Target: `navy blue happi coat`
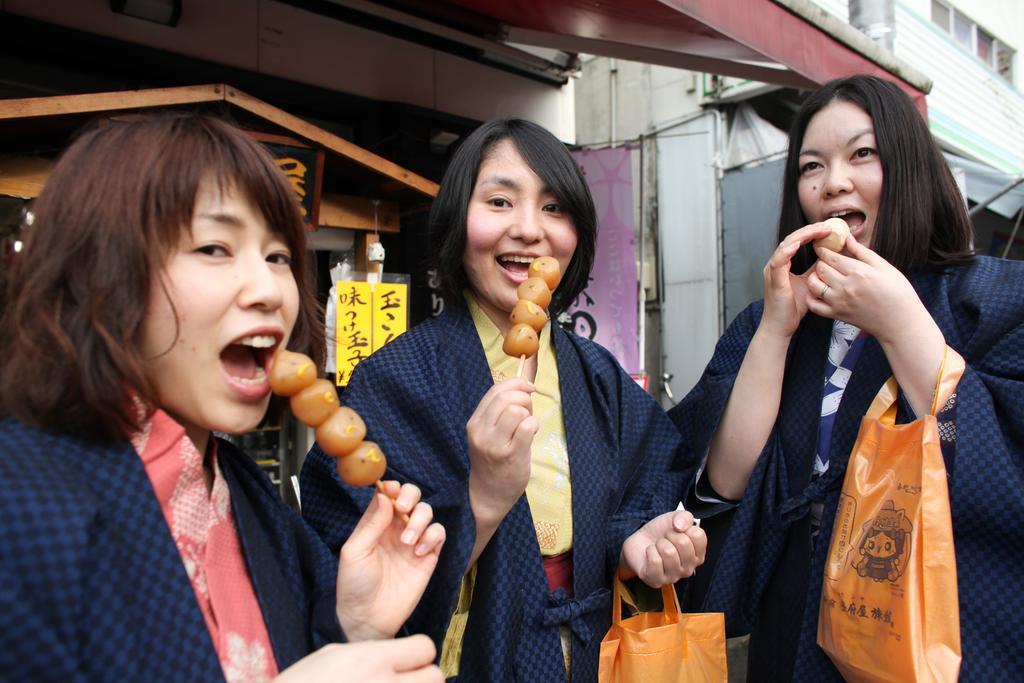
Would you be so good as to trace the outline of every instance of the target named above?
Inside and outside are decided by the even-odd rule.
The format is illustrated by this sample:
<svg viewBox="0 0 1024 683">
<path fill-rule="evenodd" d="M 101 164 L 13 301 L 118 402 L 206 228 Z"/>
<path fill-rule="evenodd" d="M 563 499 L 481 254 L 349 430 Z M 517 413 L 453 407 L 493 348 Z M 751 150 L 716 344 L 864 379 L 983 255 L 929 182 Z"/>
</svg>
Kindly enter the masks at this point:
<svg viewBox="0 0 1024 683">
<path fill-rule="evenodd" d="M 679 435 L 655 401 L 640 389 L 604 348 L 555 327 L 552 333 L 559 375 L 572 487 L 574 600 L 550 593 L 526 495 L 515 504 L 477 561 L 476 582 L 460 661 L 460 681 L 497 683 L 505 681 L 556 682 L 566 678 L 557 625 L 566 623 L 572 631 L 572 681 L 596 680 L 599 644 L 610 623 L 610 583 L 623 540 L 649 518 L 675 507 L 683 481 L 667 473 Z M 368 427 L 368 437 L 381 445 L 388 459 L 388 477 L 418 485 L 448 534 L 438 567 L 407 628 L 430 635 L 440 650 L 475 539 L 475 525 L 468 498 L 469 466 L 466 423 L 493 381 L 477 331 L 467 311 L 459 307 L 414 328 L 359 364 L 341 400 L 361 414 Z M 310 452 L 302 472 L 303 513 L 334 549 L 349 535 L 374 491 L 370 487 L 354 488 L 339 482 L 334 460 L 316 447 Z"/>
<path fill-rule="evenodd" d="M 790 345 L 779 417 L 739 504 L 721 516 L 734 516 L 719 528 L 717 563 L 697 571 L 711 574 L 705 589 L 691 594 L 691 608 L 726 612 L 728 629 L 732 635 L 752 631 L 748 679 L 762 681 L 836 681 L 843 680 L 816 642 L 822 577 L 841 486 L 860 421 L 875 394 L 892 372 L 878 342 L 869 338 L 843 395 L 832 431 L 829 470 L 810 484 L 820 418 L 824 371 L 832 321 L 808 314 Z M 965 358 L 967 367 L 956 392 L 956 445 L 946 454 L 957 567 L 963 658 L 960 681 L 1024 681 L 1024 624 L 1019 607 L 1024 585 L 1024 263 L 979 257 L 973 265 L 915 274 L 910 280 L 950 345 Z M 760 320 L 763 304 L 758 301 L 738 316 L 721 340 L 700 382 L 670 415 L 680 428 L 689 457 L 703 456 L 721 417 L 748 344 Z M 812 499 L 824 502 L 820 533 L 811 543 L 809 510 Z"/>
<path fill-rule="evenodd" d="M 0 420 L 0 601 L 0 680 L 44 682 L 224 682 L 224 676 L 190 582 L 142 462 L 129 441 L 107 447 L 30 428 L 13 419 Z M 343 638 L 335 613 L 336 560 L 315 533 L 283 502 L 269 480 L 250 458 L 227 442 L 218 442 L 218 461 L 230 491 L 233 513 L 247 564 L 278 665 L 282 670 L 323 644 Z"/>
</svg>

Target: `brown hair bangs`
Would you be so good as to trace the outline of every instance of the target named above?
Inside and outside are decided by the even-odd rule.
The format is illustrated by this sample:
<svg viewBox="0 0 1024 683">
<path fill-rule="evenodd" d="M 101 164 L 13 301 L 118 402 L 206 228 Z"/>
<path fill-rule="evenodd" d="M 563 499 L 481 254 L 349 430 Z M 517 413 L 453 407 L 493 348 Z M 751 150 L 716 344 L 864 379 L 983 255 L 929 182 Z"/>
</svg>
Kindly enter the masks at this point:
<svg viewBox="0 0 1024 683">
<path fill-rule="evenodd" d="M 104 121 L 78 137 L 58 161 L 34 207 L 35 220 L 9 273 L 7 302 L 0 324 L 0 414 L 13 416 L 27 424 L 109 441 L 137 427 L 139 418 L 127 395 L 130 388 L 152 402 L 156 398 L 145 374 L 145 361 L 140 352 L 151 287 L 192 219 L 197 191 L 210 178 L 222 189 L 232 188 L 244 195 L 264 217 L 270 230 L 285 241 L 292 255 L 291 268 L 300 293 L 300 308 L 289 346 L 319 355 L 323 337 L 316 301 L 305 271 L 305 231 L 295 198 L 269 153 L 257 142 L 225 121 L 198 114 L 165 112 L 133 120 Z"/>
</svg>

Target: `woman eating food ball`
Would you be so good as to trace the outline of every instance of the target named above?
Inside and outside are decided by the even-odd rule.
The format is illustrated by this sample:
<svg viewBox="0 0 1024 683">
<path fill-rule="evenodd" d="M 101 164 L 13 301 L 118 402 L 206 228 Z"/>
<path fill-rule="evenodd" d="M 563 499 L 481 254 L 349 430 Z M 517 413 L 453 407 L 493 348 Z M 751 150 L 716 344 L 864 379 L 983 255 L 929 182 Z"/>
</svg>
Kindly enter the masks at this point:
<svg viewBox="0 0 1024 683">
<path fill-rule="evenodd" d="M 338 559 L 292 509 L 252 459 L 213 432 L 240 434 L 258 427 L 271 401 L 267 367 L 276 348 L 315 350 L 323 332 L 304 269 L 305 230 L 294 195 L 268 152 L 248 135 L 224 122 L 194 114 L 162 114 L 129 121 L 109 121 L 79 136 L 57 163 L 34 207 L 35 219 L 10 272 L 0 331 L 0 463 L 3 534 L 0 557 L 0 672 L 9 680 L 56 681 L 441 681 L 432 643 L 422 635 L 390 641 L 411 612 L 433 572 L 444 534 L 413 485 L 387 484 L 388 497 L 378 496 L 359 520 Z"/>
<path fill-rule="evenodd" d="M 655 587 L 690 576 L 703 557 L 705 538 L 687 511 L 675 511 L 682 477 L 669 472 L 679 435 L 654 400 L 640 389 L 606 349 L 550 323 L 542 324 L 535 355 L 532 346 L 502 348 L 514 320 L 532 320 L 546 305 L 552 318 L 565 309 L 585 286 L 594 257 L 596 226 L 594 204 L 580 172 L 564 145 L 543 128 L 521 119 L 486 122 L 460 144 L 444 177 L 430 217 L 432 255 L 447 302 L 443 315 L 413 328 L 358 365 L 341 399 L 364 418 L 369 436 L 387 452 L 390 476 L 417 484 L 449 535 L 435 574 L 410 622 L 411 630 L 429 633 L 442 651 L 442 670 L 465 681 L 560 680 L 596 680 L 600 642 L 611 621 L 610 586 L 616 570 L 634 574 Z M 367 501 L 367 492 L 340 483 L 331 459 L 315 447 L 304 465 L 302 481 L 304 514 L 333 548 L 347 536 Z M 521 285 L 529 280 L 531 264 L 551 256 L 563 275 L 551 297 Z"/>
<path fill-rule="evenodd" d="M 841 681 L 842 677 L 816 641 L 823 574 L 847 462 L 867 407 L 891 375 L 901 388 L 898 423 L 930 413 L 946 347 L 966 360 L 966 370 L 951 400 L 937 413 L 948 477 L 959 586 L 962 662 L 960 680 L 1008 680 L 1024 678 L 1024 659 L 1005 656 L 1024 636 L 1024 628 L 1005 592 L 1021 585 L 1024 527 L 1005 522 L 1024 518 L 1024 432 L 1024 377 L 1020 372 L 1024 337 L 1024 264 L 972 254 L 972 229 L 964 201 L 922 115 L 898 85 L 873 77 L 857 76 L 828 83 L 805 100 L 792 125 L 785 169 L 778 245 L 764 269 L 764 298 L 743 311 L 727 330 L 697 386 L 671 413 L 693 458 L 707 457 L 689 501 L 707 520 L 719 552 L 704 593 L 690 596 L 693 610 L 724 611 L 731 634 L 751 631 L 748 680 Z M 840 245 L 815 245 L 830 234 L 833 218 L 842 218 L 852 232 Z"/>
</svg>

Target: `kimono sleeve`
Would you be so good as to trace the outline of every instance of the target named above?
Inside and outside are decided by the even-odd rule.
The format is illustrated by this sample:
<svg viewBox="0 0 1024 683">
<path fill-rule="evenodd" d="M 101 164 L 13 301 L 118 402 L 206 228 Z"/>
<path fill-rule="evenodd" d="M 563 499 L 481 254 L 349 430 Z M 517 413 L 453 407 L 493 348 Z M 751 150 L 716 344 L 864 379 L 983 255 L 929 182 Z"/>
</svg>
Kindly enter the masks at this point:
<svg viewBox="0 0 1024 683">
<path fill-rule="evenodd" d="M 291 510 L 286 510 L 289 515 L 300 562 L 309 593 L 309 630 L 312 649 L 316 650 L 330 643 L 347 642 L 347 638 L 342 629 L 336 612 L 337 602 L 336 585 L 338 564 L 336 554 L 332 554 L 324 542 L 308 524 Z"/>
<path fill-rule="evenodd" d="M 0 517 L 3 531 L 0 546 L 0 681 L 64 681 L 83 680 L 92 666 L 109 654 L 102 642 L 109 637 L 113 641 L 106 619 L 125 619 L 124 615 L 116 616 L 118 603 L 108 600 L 118 582 L 117 547 L 111 542 L 110 519 L 88 489 L 75 466 L 84 459 L 82 453 L 59 448 L 57 439 L 41 443 L 38 435 L 9 420 L 0 420 L 0 475 L 9 485 L 0 488 Z M 90 644 L 99 645 L 90 652 Z"/>
<path fill-rule="evenodd" d="M 444 525 L 448 539 L 424 595 L 407 624 L 408 629 L 429 634 L 437 643 L 441 641 L 457 597 L 461 580 L 469 561 L 475 530 L 468 494 L 468 470 L 457 454 L 465 441 L 463 424 L 461 437 L 436 396 L 402 375 L 421 373 L 429 364 L 411 355 L 400 357 L 386 347 L 358 367 L 342 396 L 342 402 L 358 412 L 367 425 L 367 437 L 380 445 L 388 461 L 388 468 L 384 477 L 416 485 L 422 490 L 422 500 L 432 507 L 434 521 Z M 354 487 L 340 481 L 336 471 L 335 460 L 315 444 L 302 467 L 301 482 L 303 516 L 335 553 L 348 538 L 374 495 L 374 487 Z"/>
<path fill-rule="evenodd" d="M 617 381 L 615 403 L 618 409 L 617 437 L 621 496 L 618 505 L 609 518 L 607 558 L 610 567 L 617 568 L 623 542 L 647 521 L 659 515 L 676 509 L 680 501 L 681 492 L 688 473 L 674 468 L 680 436 L 659 404 L 612 360 Z"/>
<path fill-rule="evenodd" d="M 1009 678 L 1020 677 L 1020 658 L 1007 659 L 1004 654 L 1018 649 L 1024 633 L 1016 603 L 1006 598 L 1024 592 L 1024 529 L 1019 521 L 1024 518 L 1024 298 L 1024 263 L 982 259 L 958 287 L 951 287 L 948 310 L 939 305 L 933 313 L 948 342 L 966 360 L 966 369 L 956 389 L 954 431 L 955 451 L 951 458 L 945 452 L 957 565 L 964 664 L 960 678 L 986 680 L 998 673 Z"/>
<path fill-rule="evenodd" d="M 40 583 L 40 577 L 58 572 L 61 583 L 68 581 L 68 589 L 79 583 L 79 562 L 72 562 L 61 567 L 48 568 L 46 560 L 38 557 L 38 550 L 26 554 L 27 544 L 14 541 L 5 533 L 4 549 L 0 552 L 0 673 L 2 680 L 63 681 L 75 680 L 78 669 L 78 656 L 81 646 L 72 620 L 64 617 L 50 596 L 42 593 L 34 587 Z M 69 611 L 77 611 L 80 606 L 71 603 L 60 606 Z M 11 519 L 6 512 L 1 509 L 7 521 Z M 37 557 L 36 561 L 29 561 L 30 557 Z"/>
<path fill-rule="evenodd" d="M 682 443 L 678 455 L 681 468 L 692 472 L 693 478 L 686 483 L 687 489 L 683 497 L 686 505 L 698 517 L 711 516 L 731 507 L 730 503 L 706 501 L 706 496 L 695 496 L 696 478 L 703 473 L 705 462 L 711 441 L 723 415 L 737 375 L 752 337 L 758 326 L 763 309 L 763 302 L 759 301 L 752 304 L 739 314 L 718 342 L 713 356 L 699 381 L 678 404 L 669 411 L 669 416 L 680 432 Z"/>
<path fill-rule="evenodd" d="M 957 316 L 952 330 L 945 330 L 948 344 L 962 355 L 966 363 L 966 369 L 957 387 L 955 401 L 956 457 L 946 464 L 954 485 L 967 484 L 984 470 L 1001 472 L 1001 476 L 1020 482 L 1024 476 L 1024 301 L 1018 301 L 1015 306 L 993 306 L 974 321 L 964 322 L 962 314 Z M 1016 287 L 1006 286 L 1007 290 L 1016 292 L 1013 296 L 1019 299 L 1024 277 L 1019 277 Z M 972 323 L 969 334 L 962 334 L 968 323 Z M 987 454 L 982 462 L 979 452 Z"/>
</svg>

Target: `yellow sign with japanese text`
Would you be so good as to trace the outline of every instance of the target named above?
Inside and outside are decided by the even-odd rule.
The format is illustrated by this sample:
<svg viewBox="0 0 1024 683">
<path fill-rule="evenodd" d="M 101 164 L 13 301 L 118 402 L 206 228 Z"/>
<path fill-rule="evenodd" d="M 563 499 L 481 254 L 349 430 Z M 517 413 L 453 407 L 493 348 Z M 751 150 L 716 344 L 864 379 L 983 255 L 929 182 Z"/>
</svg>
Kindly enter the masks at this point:
<svg viewBox="0 0 1024 683">
<path fill-rule="evenodd" d="M 385 344 L 407 330 L 408 295 L 408 285 L 399 283 L 383 283 L 375 286 L 373 296 L 373 351 L 377 350 Z"/>
<path fill-rule="evenodd" d="M 335 330 L 336 346 L 337 385 L 342 386 L 347 385 L 354 367 L 372 352 L 372 294 L 369 282 L 343 282 L 337 284 L 336 317 L 336 326 Z"/>
<path fill-rule="evenodd" d="M 386 343 L 408 330 L 408 285 L 399 283 L 380 283 L 372 286 L 366 282 L 350 281 L 337 283 L 335 339 L 336 345 L 337 385 L 344 386 L 348 384 L 355 366 Z"/>
</svg>

